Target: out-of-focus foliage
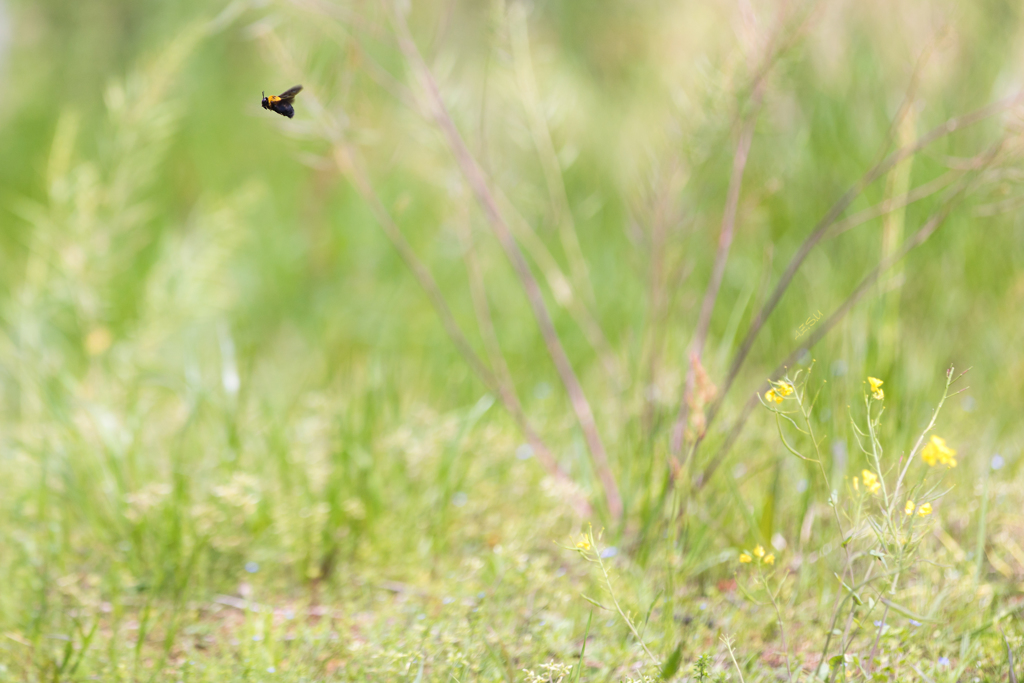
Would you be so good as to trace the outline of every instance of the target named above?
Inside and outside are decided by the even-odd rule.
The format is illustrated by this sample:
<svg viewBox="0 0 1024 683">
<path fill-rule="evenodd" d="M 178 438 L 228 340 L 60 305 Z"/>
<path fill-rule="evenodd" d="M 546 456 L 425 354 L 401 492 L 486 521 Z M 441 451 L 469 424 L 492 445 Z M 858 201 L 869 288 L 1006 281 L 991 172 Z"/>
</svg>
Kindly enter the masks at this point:
<svg viewBox="0 0 1024 683">
<path fill-rule="evenodd" d="M 125 680 L 155 673 L 214 681 L 269 674 L 500 680 L 560 672 L 578 657 L 591 606 L 577 595 L 609 585 L 550 542 L 580 529 L 571 501 L 586 498 L 606 513 L 599 477 L 523 290 L 434 119 L 429 98 L 400 49 L 384 3 L 357 1 L 0 0 L 0 583 L 0 677 Z M 1020 146 L 1024 109 L 1012 107 L 935 140 L 864 189 L 843 218 L 918 190 L 914 203 L 819 242 L 766 322 L 699 450 L 683 465 L 668 452 L 699 312 L 713 267 L 737 143 L 745 121 L 757 114 L 736 213 L 736 230 L 702 357 L 708 402 L 718 395 L 740 343 L 803 242 L 841 195 L 892 149 L 1024 89 L 1024 10 L 1013 2 L 495 2 L 407 2 L 412 35 L 468 148 L 478 161 L 537 278 L 554 326 L 591 404 L 626 508 L 595 552 L 619 572 L 633 616 L 646 612 L 644 641 L 663 657 L 717 652 L 715 671 L 726 668 L 719 630 L 774 644 L 775 621 L 738 603 L 729 583 L 739 549 L 772 543 L 800 586 L 790 605 L 814 649 L 835 592 L 835 568 L 816 561 L 835 549 L 825 489 L 804 464 L 785 455 L 768 414 L 756 412 L 724 461 L 714 461 L 744 403 L 781 359 L 805 342 L 800 327 L 841 307 L 863 278 L 956 197 L 937 232 L 879 279 L 799 365 L 827 381 L 814 417 L 834 488 L 866 467 L 849 421 L 870 376 L 883 378 L 888 409 L 878 435 L 893 462 L 909 451 L 941 392 L 946 367 L 971 367 L 969 391 L 948 399 L 941 432 L 960 454 L 929 550 L 951 569 L 913 577 L 901 601 L 950 622 L 941 640 L 897 631 L 907 661 L 935 662 L 962 633 L 989 635 L 993 617 L 1013 610 L 1024 568 L 1021 474 L 1024 272 Z M 475 352 L 487 357 L 489 337 L 473 288 L 481 286 L 524 413 L 574 484 L 550 478 L 503 404 L 460 356 L 415 277 L 380 228 L 381 217 L 357 182 L 356 165 L 432 276 Z M 583 660 L 609 677 L 643 676 L 637 635 L 598 611 Z M 260 97 L 303 83 L 291 121 L 260 108 Z M 959 657 L 978 671 L 996 670 L 996 640 L 979 653 L 961 639 Z M 288 607 L 231 612 L 247 599 Z M 679 644 L 678 623 L 693 624 L 694 641 Z M 768 653 L 755 667 L 782 669 Z"/>
</svg>

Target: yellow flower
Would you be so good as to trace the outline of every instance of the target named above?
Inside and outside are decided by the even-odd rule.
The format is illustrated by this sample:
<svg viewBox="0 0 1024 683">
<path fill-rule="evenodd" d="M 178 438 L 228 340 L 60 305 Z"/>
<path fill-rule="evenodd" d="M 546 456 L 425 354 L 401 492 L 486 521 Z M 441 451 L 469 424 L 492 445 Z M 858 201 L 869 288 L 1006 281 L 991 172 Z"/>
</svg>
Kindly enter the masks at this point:
<svg viewBox="0 0 1024 683">
<path fill-rule="evenodd" d="M 933 512 L 932 507 L 930 503 L 926 503 L 921 505 L 918 509 L 917 514 L 921 517 L 927 516 Z"/>
<path fill-rule="evenodd" d="M 775 559 L 775 558 L 774 554 L 768 554 L 763 558 L 763 562 L 766 564 L 770 565 L 774 565 Z"/>
<path fill-rule="evenodd" d="M 870 470 L 864 469 L 861 474 L 862 479 L 866 490 L 873 494 L 877 494 L 881 488 L 881 485 L 877 476 L 872 472 Z"/>
<path fill-rule="evenodd" d="M 908 500 L 905 507 L 905 515 L 912 515 L 916 507 L 913 501 Z"/>
<path fill-rule="evenodd" d="M 884 397 L 884 391 L 880 388 L 883 383 L 883 381 L 873 377 L 867 377 L 870 384 L 873 397 L 877 400 L 882 400 Z"/>
<path fill-rule="evenodd" d="M 773 383 L 773 388 L 772 388 L 764 394 L 765 400 L 770 403 L 770 402 L 781 403 L 784 397 L 786 397 L 794 393 L 794 388 L 790 383 L 786 382 Z"/>
<path fill-rule="evenodd" d="M 956 451 L 946 446 L 945 440 L 940 437 L 934 435 L 930 437 L 930 441 L 922 450 L 921 456 L 925 463 L 931 466 L 941 463 L 947 465 L 951 468 L 956 467 L 957 463 L 955 457 Z"/>
<path fill-rule="evenodd" d="M 739 557 L 739 561 L 742 563 L 749 563 L 753 560 L 752 559 L 750 555 L 746 553 L 742 553 Z"/>
<path fill-rule="evenodd" d="M 753 554 L 760 559 L 765 556 L 765 552 L 762 546 L 759 544 L 753 549 Z"/>
<path fill-rule="evenodd" d="M 584 534 L 577 543 L 576 546 L 579 549 L 585 550 L 589 550 L 591 546 L 588 538 Z"/>
</svg>

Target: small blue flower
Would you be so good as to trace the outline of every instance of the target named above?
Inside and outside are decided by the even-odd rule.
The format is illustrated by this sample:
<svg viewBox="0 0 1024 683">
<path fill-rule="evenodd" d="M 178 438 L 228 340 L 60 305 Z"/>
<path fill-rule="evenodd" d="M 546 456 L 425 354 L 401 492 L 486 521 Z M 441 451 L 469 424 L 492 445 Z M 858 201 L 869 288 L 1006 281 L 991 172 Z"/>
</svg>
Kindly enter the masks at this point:
<svg viewBox="0 0 1024 683">
<path fill-rule="evenodd" d="M 938 663 L 940 666 L 944 666 L 948 667 L 950 664 L 950 660 L 946 657 L 944 656 L 939 658 Z"/>
<path fill-rule="evenodd" d="M 259 571 L 259 564 L 255 562 L 250 561 L 245 564 L 245 571 L 251 574 L 255 573 Z"/>
<path fill-rule="evenodd" d="M 612 546 L 613 547 L 608 547 L 602 550 L 600 554 L 601 558 L 606 559 L 611 558 L 617 555 L 618 551 L 616 547 Z"/>
<path fill-rule="evenodd" d="M 915 627 L 919 627 L 923 624 L 913 619 L 910 619 L 910 624 Z"/>
</svg>

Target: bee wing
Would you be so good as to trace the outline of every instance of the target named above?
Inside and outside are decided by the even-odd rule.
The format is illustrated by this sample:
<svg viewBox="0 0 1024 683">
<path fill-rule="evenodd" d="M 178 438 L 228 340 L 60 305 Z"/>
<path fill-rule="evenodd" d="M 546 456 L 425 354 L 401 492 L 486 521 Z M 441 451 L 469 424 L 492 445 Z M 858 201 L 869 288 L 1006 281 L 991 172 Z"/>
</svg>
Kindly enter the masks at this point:
<svg viewBox="0 0 1024 683">
<path fill-rule="evenodd" d="M 284 92 L 279 96 L 282 101 L 289 102 L 303 89 L 303 85 L 298 85 L 289 89 Z"/>
</svg>

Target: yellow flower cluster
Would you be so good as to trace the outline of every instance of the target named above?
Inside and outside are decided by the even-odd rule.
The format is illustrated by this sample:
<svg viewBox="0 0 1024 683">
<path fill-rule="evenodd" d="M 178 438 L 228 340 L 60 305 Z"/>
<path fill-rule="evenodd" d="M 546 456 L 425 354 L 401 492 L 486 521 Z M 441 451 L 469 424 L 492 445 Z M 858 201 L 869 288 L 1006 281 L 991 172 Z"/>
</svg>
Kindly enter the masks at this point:
<svg viewBox="0 0 1024 683">
<path fill-rule="evenodd" d="M 794 390 L 791 384 L 787 382 L 779 382 L 771 389 L 765 393 L 765 399 L 769 402 L 782 403 L 783 398 L 793 394 Z"/>
<path fill-rule="evenodd" d="M 757 558 L 759 562 L 769 565 L 774 565 L 775 559 L 774 554 L 769 553 L 767 554 L 762 546 L 759 543 L 752 552 L 753 556 Z M 745 552 L 740 554 L 739 559 L 740 563 L 751 563 L 753 559 L 750 553 Z"/>
<path fill-rule="evenodd" d="M 872 494 L 877 494 L 881 488 L 881 484 L 877 476 L 872 472 L 870 470 L 864 469 L 861 474 L 864 486 L 867 491 Z"/>
<path fill-rule="evenodd" d="M 576 548 L 583 550 L 588 550 L 592 547 L 586 534 L 584 534 L 576 544 Z"/>
<path fill-rule="evenodd" d="M 905 511 L 906 515 L 912 515 L 916 509 L 918 516 L 925 517 L 931 514 L 933 510 L 930 503 L 925 503 L 918 507 L 916 507 L 914 502 L 908 500 L 905 507 Z"/>
<path fill-rule="evenodd" d="M 925 463 L 930 466 L 934 466 L 941 463 L 947 465 L 951 468 L 957 466 L 956 455 L 956 451 L 946 446 L 945 440 L 940 437 L 934 435 L 930 437 L 930 441 L 922 450 L 921 456 Z"/>
<path fill-rule="evenodd" d="M 884 392 L 881 388 L 883 381 L 873 377 L 868 377 L 868 382 L 870 383 L 873 399 L 880 400 L 884 399 Z"/>
</svg>

